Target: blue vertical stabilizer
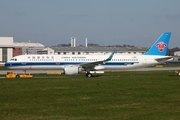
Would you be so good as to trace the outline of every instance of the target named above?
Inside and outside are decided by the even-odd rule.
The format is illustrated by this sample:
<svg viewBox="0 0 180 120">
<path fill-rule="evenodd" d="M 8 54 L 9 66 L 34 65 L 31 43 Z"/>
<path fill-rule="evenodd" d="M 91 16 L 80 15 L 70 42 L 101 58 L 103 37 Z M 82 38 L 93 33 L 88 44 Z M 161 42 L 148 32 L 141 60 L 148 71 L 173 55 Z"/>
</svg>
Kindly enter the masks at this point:
<svg viewBox="0 0 180 120">
<path fill-rule="evenodd" d="M 152 46 L 144 55 L 158 55 L 165 56 L 167 51 L 170 38 L 171 34 L 171 32 L 164 32 Z"/>
</svg>

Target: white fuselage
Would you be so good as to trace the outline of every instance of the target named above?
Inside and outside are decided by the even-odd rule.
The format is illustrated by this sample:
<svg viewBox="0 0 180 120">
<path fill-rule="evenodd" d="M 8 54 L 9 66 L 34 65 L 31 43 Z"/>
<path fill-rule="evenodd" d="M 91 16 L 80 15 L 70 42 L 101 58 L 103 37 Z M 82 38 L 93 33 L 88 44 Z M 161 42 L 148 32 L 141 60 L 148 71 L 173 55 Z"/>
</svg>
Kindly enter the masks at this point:
<svg viewBox="0 0 180 120">
<path fill-rule="evenodd" d="M 95 62 L 97 61 L 101 61 L 107 59 L 109 55 L 21 55 L 13 58 L 10 61 L 6 62 L 5 66 L 11 69 L 18 69 L 23 70 L 36 69 L 47 70 L 45 69 L 57 70 L 55 69 L 63 70 L 65 66 L 70 65 L 75 65 L 77 66 L 82 64 Z M 121 55 L 115 54 L 111 60 L 104 63 L 96 66 L 96 70 L 103 70 L 101 69 L 110 70 L 117 70 L 130 69 L 144 67 L 157 64 L 159 62 L 155 59 L 162 58 L 164 58 L 168 56 L 164 56 L 144 55 Z"/>
</svg>

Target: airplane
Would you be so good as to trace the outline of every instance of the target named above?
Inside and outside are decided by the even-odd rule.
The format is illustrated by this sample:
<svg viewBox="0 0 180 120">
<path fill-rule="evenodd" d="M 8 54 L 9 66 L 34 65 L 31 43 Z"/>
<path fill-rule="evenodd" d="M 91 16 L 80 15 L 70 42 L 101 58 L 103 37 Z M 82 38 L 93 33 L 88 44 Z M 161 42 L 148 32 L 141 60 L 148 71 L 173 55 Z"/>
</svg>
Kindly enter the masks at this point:
<svg viewBox="0 0 180 120">
<path fill-rule="evenodd" d="M 139 68 L 145 67 L 162 63 L 172 60 L 174 58 L 171 56 L 166 56 L 167 48 L 168 50 L 168 45 L 170 40 L 171 32 L 164 32 L 157 40 L 148 51 L 141 55 L 124 55 L 116 54 L 115 55 L 116 51 L 113 51 L 109 57 L 107 54 L 103 55 L 22 55 L 16 56 L 11 59 L 5 63 L 5 66 L 10 69 L 23 70 L 23 71 L 30 70 L 63 70 L 65 75 L 70 75 L 77 74 L 83 71 L 86 71 L 86 77 L 92 77 L 92 75 L 90 71 L 109 70 L 123 70 Z"/>
</svg>

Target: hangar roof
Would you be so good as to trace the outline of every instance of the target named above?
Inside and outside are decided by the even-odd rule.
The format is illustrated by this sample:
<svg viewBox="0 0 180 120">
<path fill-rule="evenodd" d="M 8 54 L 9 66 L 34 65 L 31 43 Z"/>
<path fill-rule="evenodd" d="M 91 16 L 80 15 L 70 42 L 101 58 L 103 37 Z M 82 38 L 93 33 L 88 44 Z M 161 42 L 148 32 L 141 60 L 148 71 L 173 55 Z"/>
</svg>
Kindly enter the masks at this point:
<svg viewBox="0 0 180 120">
<path fill-rule="evenodd" d="M 39 43 L 31 42 L 14 42 L 13 46 L 14 44 L 14 47 L 26 47 L 24 46 L 28 47 L 26 46 L 31 47 L 45 47 L 45 46 Z"/>
<path fill-rule="evenodd" d="M 93 47 L 95 46 L 91 47 L 80 46 L 74 47 L 63 47 L 54 46 L 50 47 L 50 48 L 56 51 L 115 51 L 113 50 L 120 51 L 147 51 L 148 49 L 149 48 L 139 47 L 113 47 L 103 46 L 99 46 Z"/>
<path fill-rule="evenodd" d="M 1 47 L 6 47 L 13 48 L 13 37 L 0 37 L 0 43 L 1 41 L 0 46 Z"/>
</svg>

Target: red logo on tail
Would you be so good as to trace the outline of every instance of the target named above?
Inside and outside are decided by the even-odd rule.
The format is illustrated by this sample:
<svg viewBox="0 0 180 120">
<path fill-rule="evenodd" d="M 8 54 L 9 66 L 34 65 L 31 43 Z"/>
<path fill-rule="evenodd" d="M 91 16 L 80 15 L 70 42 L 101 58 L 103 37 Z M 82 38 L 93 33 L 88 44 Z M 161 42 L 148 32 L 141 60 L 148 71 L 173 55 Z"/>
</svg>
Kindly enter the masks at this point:
<svg viewBox="0 0 180 120">
<path fill-rule="evenodd" d="M 164 47 L 168 46 L 163 42 L 160 42 L 155 45 L 157 46 L 159 51 L 162 52 L 164 51 Z"/>
</svg>

